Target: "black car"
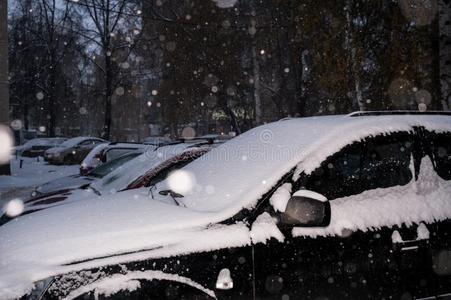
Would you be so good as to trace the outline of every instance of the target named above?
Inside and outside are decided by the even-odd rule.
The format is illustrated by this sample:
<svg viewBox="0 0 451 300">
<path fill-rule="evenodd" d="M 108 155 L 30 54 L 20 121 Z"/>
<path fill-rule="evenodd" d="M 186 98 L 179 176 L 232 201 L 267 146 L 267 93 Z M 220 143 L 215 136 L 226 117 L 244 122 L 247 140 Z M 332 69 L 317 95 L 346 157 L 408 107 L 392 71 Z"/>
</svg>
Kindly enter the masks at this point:
<svg viewBox="0 0 451 300">
<path fill-rule="evenodd" d="M 57 146 L 67 140 L 66 138 L 37 138 L 29 141 L 23 145 L 16 147 L 19 155 L 26 157 L 33 157 L 44 156 L 44 152 L 49 149 Z"/>
<path fill-rule="evenodd" d="M 40 280 L 34 293 L 49 299 L 249 299 L 449 299 L 451 290 L 451 117 L 435 115 L 401 115 L 379 116 L 357 114 L 353 115 L 286 120 L 258 127 L 218 147 L 181 169 L 176 178 L 192 179 L 191 188 L 182 190 L 183 184 L 171 184 L 171 176 L 152 187 L 152 194 L 146 189 L 126 191 L 106 198 L 53 209 L 28 215 L 0 227 L 0 295 L 22 296 L 31 282 Z M 36 224 L 41 224 L 41 229 L 32 233 L 26 231 Z M 66 219 L 68 210 L 75 218 Z"/>
</svg>

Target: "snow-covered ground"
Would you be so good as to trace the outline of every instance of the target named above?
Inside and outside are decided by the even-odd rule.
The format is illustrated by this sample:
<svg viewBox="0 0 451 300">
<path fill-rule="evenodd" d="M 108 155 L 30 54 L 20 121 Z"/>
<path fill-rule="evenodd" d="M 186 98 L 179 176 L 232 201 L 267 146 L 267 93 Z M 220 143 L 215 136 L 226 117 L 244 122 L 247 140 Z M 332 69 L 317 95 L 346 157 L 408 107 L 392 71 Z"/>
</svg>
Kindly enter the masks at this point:
<svg viewBox="0 0 451 300">
<path fill-rule="evenodd" d="M 11 161 L 11 168 L 12 176 L 0 176 L 0 207 L 4 206 L 4 203 L 14 198 L 25 198 L 29 197 L 31 193 L 36 186 L 57 178 L 64 176 L 76 174 L 79 172 L 79 165 L 63 166 L 50 165 L 45 162 L 42 157 L 38 158 L 34 158 L 20 157 L 13 157 Z M 20 161 L 23 160 L 22 167 L 20 169 Z"/>
</svg>

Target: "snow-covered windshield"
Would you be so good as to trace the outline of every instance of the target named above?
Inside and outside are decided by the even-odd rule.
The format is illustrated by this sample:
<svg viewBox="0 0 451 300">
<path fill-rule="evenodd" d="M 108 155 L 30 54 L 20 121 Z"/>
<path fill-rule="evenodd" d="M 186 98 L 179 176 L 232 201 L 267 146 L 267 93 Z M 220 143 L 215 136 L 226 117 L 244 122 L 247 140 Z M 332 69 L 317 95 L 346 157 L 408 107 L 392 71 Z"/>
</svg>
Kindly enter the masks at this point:
<svg viewBox="0 0 451 300">
<path fill-rule="evenodd" d="M 144 153 L 119 167 L 100 180 L 93 183 L 92 188 L 103 194 L 115 193 L 126 188 L 128 185 L 154 167 L 171 157 L 179 153 L 189 146 L 186 144 L 177 144 L 179 145 L 161 147 L 157 149 L 149 149 Z"/>
</svg>

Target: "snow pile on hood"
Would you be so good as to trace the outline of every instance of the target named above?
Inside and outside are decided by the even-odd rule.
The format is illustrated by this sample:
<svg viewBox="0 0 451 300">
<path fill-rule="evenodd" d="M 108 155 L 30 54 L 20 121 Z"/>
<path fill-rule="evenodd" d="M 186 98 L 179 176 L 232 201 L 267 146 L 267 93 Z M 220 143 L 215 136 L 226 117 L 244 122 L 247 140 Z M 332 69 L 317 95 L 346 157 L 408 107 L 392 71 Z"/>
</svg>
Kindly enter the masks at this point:
<svg viewBox="0 0 451 300">
<path fill-rule="evenodd" d="M 251 243 L 248 227 L 242 223 L 230 225 L 209 225 L 223 221 L 220 215 L 196 212 L 183 207 L 152 200 L 148 195 L 147 188 L 122 192 L 105 198 L 88 199 L 23 216 L 0 227 L 0 299 L 16 298 L 30 291 L 34 282 L 52 276 L 86 268 L 93 268 L 104 265 L 151 258 L 164 257 L 247 245 Z M 107 257 L 114 254 L 124 254 L 117 257 Z"/>
</svg>

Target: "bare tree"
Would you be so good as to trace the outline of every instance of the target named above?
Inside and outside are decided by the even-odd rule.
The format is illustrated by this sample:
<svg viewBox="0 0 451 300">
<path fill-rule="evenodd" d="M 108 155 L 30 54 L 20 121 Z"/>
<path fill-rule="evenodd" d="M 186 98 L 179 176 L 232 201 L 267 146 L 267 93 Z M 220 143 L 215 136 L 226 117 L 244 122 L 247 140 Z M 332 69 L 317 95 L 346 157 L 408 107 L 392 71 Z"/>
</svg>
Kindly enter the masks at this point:
<svg viewBox="0 0 451 300">
<path fill-rule="evenodd" d="M 140 12 L 133 1 L 121 0 L 84 0 L 76 2 L 79 7 L 87 16 L 89 21 L 85 22 L 86 27 L 83 31 L 79 32 L 96 52 L 94 55 L 87 54 L 86 58 L 90 60 L 101 74 L 103 74 L 103 87 L 104 117 L 104 126 L 102 134 L 104 138 L 109 139 L 111 134 L 112 120 L 112 97 L 118 82 L 118 75 L 115 71 L 116 65 L 115 58 L 116 52 L 128 49 L 126 56 L 130 55 L 133 42 L 130 37 L 123 42 L 116 42 L 115 36 L 121 31 L 128 31 L 132 26 L 120 26 L 126 23 L 137 22 L 138 16 Z"/>
</svg>

